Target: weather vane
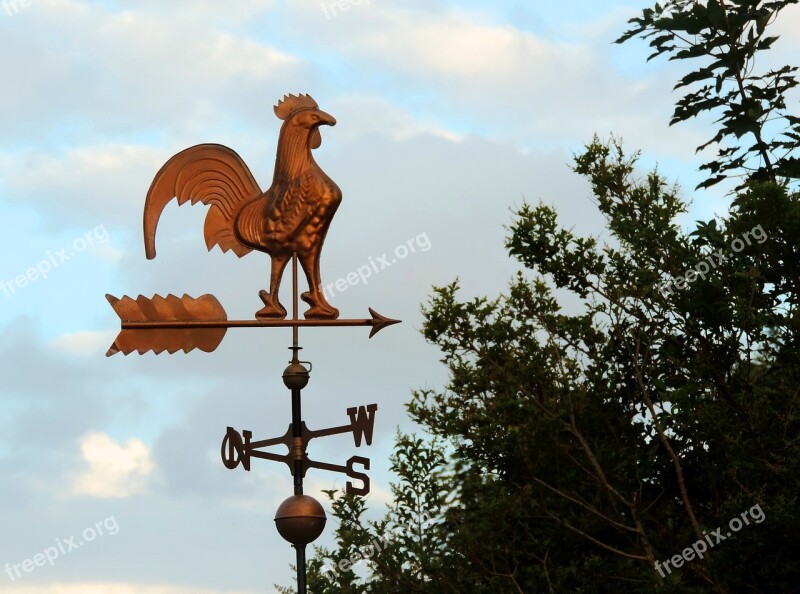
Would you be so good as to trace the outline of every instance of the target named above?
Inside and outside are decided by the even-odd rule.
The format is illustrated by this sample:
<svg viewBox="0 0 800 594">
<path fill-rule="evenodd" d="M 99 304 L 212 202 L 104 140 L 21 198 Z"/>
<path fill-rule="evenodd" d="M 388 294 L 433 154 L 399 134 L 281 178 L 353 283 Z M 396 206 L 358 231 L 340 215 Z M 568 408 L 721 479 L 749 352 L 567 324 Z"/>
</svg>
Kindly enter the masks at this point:
<svg viewBox="0 0 800 594">
<path fill-rule="evenodd" d="M 282 377 L 292 396 L 292 421 L 284 436 L 252 442 L 252 432 L 228 427 L 222 442 L 221 457 L 226 468 L 250 470 L 251 457 L 287 463 L 294 478 L 294 495 L 280 505 L 275 518 L 278 532 L 296 548 L 298 593 L 305 594 L 305 548 L 323 532 L 326 520 L 324 509 L 316 499 L 303 494 L 303 478 L 310 467 L 344 474 L 361 485 L 347 481 L 347 493 L 366 496 L 370 489 L 369 477 L 354 466 L 369 470 L 370 459 L 353 455 L 344 466 L 311 460 L 305 453 L 310 439 L 352 432 L 355 446 L 371 445 L 377 404 L 347 408 L 348 424 L 322 430 L 309 430 L 301 418 L 301 390 L 308 384 L 311 363 L 299 360 L 298 328 L 308 326 L 371 326 L 370 338 L 384 327 L 400 322 L 370 310 L 370 319 L 339 319 L 339 311 L 325 300 L 320 273 L 320 257 L 326 234 L 342 198 L 341 190 L 321 169 L 310 152 L 321 145 L 320 125 L 336 125 L 335 118 L 321 110 L 309 95 L 288 95 L 274 107 L 275 115 L 283 121 L 279 135 L 273 183 L 264 193 L 237 152 L 218 144 L 200 144 L 176 154 L 158 171 L 147 195 L 144 210 L 144 238 L 147 259 L 155 258 L 155 235 L 160 216 L 168 202 L 177 199 L 179 204 L 201 202 L 209 207 L 204 226 L 205 241 L 209 251 L 216 245 L 241 257 L 255 250 L 269 254 L 271 261 L 269 289 L 258 292 L 263 304 L 252 320 L 228 320 L 224 308 L 213 295 L 123 298 L 105 296 L 121 320 L 121 331 L 106 354 L 189 351 L 198 349 L 211 353 L 219 346 L 228 328 L 257 327 L 291 327 L 293 331 L 292 358 Z M 287 310 L 279 301 L 280 281 L 290 260 L 292 264 L 292 317 L 286 320 Z M 305 274 L 309 290 L 298 295 L 298 262 Z M 261 450 L 284 444 L 289 452 L 282 455 Z M 302 320 L 298 315 L 299 298 L 309 305 Z"/>
</svg>

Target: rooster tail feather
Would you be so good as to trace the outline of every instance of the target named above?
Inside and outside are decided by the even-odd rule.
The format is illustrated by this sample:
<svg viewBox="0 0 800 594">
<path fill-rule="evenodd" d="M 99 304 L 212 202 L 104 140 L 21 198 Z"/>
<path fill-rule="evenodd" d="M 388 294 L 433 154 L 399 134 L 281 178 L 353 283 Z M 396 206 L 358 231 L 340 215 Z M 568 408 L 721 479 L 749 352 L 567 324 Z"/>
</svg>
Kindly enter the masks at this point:
<svg viewBox="0 0 800 594">
<path fill-rule="evenodd" d="M 235 234 L 232 220 L 226 213 L 215 205 L 212 205 L 209 209 L 205 220 L 204 233 L 207 248 L 210 252 L 216 244 L 223 252 L 232 251 L 239 257 L 242 257 L 252 250 L 241 243 Z"/>
<path fill-rule="evenodd" d="M 261 194 L 261 190 L 247 166 L 238 154 L 229 148 L 215 144 L 204 144 L 189 148 L 172 157 L 161 169 L 155 177 L 146 198 L 143 223 L 146 255 L 149 260 L 156 256 L 155 239 L 157 227 L 161 214 L 168 203 L 177 198 L 179 205 L 189 201 L 193 204 L 200 202 L 211 207 L 206 217 L 204 233 L 208 250 L 218 244 L 223 251 L 232 250 L 240 257 L 250 252 L 250 248 L 239 242 L 234 230 L 234 220 L 240 206 L 245 202 Z"/>
</svg>

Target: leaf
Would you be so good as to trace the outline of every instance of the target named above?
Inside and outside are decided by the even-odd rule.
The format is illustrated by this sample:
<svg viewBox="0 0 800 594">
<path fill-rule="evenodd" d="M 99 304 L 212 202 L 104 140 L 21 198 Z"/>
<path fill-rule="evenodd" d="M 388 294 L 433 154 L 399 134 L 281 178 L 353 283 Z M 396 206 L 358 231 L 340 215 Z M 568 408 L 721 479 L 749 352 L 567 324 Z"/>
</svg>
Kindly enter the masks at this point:
<svg viewBox="0 0 800 594">
<path fill-rule="evenodd" d="M 772 14 L 768 13 L 763 15 L 756 20 L 756 25 L 757 33 L 760 37 L 764 32 L 766 27 L 769 22 L 771 15 Z"/>
<path fill-rule="evenodd" d="M 685 76 L 675 85 L 674 90 L 684 86 L 713 77 L 713 71 L 709 68 L 701 68 L 693 72 L 692 72 Z"/>
<path fill-rule="evenodd" d="M 724 180 L 728 176 L 722 175 L 718 175 L 710 178 L 704 181 L 697 185 L 695 189 L 703 189 L 708 188 Z"/>
<path fill-rule="evenodd" d="M 758 50 L 765 50 L 770 48 L 774 42 L 778 40 L 780 36 L 772 36 L 760 40 L 757 47 Z"/>
<path fill-rule="evenodd" d="M 713 141 L 720 144 L 726 141 L 739 145 L 745 135 L 755 135 L 761 144 L 758 151 L 722 154 L 712 169 L 733 176 L 736 169 L 746 181 L 758 167 L 753 162 L 762 157 L 763 150 L 789 149 L 793 138 L 784 136 L 778 139 L 780 127 L 772 122 L 783 120 L 791 126 L 796 126 L 800 118 L 786 113 L 788 92 L 800 84 L 795 78 L 797 67 L 787 66 L 762 73 L 754 70 L 760 65 L 758 52 L 770 49 L 779 36 L 763 36 L 773 19 L 783 8 L 800 3 L 799 0 L 709 0 L 669 0 L 657 16 L 651 8 L 644 10 L 641 18 L 630 20 L 636 27 L 626 32 L 626 40 L 636 35 L 648 41 L 653 51 L 646 60 L 665 54 L 670 61 L 701 59 L 705 65 L 686 74 L 674 85 L 675 89 L 706 83 L 701 90 L 688 93 L 676 102 L 670 125 L 685 121 L 709 112 L 716 112 L 718 132 Z M 775 176 L 778 162 L 773 160 L 766 176 Z M 737 85 L 725 84 L 735 78 L 741 82 Z M 705 143 L 696 150 L 701 151 L 711 143 Z"/>
<path fill-rule="evenodd" d="M 717 0 L 709 0 L 707 6 L 707 11 L 708 19 L 712 26 L 718 29 L 725 29 L 725 11 L 721 6 Z"/>
</svg>

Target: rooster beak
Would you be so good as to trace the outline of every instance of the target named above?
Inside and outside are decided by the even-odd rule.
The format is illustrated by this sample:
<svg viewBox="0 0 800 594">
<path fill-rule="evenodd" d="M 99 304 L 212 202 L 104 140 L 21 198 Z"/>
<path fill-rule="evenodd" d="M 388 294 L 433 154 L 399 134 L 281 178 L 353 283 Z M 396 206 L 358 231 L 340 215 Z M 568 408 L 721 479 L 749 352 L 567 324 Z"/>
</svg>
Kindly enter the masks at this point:
<svg viewBox="0 0 800 594">
<path fill-rule="evenodd" d="M 333 126 L 337 123 L 335 118 L 329 114 L 318 109 L 317 114 L 320 119 L 318 123 Z"/>
</svg>

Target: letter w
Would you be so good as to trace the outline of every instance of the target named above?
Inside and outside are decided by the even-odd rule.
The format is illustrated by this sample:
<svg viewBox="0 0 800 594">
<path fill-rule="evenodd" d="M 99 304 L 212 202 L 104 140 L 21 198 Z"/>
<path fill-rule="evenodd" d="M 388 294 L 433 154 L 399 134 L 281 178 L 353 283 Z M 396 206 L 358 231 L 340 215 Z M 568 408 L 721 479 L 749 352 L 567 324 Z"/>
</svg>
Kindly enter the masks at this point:
<svg viewBox="0 0 800 594">
<path fill-rule="evenodd" d="M 374 427 L 375 413 L 378 407 L 376 403 L 365 406 L 353 407 L 347 409 L 347 413 L 350 417 L 354 440 L 356 447 L 361 447 L 362 437 L 366 439 L 366 444 L 371 446 Z"/>
</svg>

